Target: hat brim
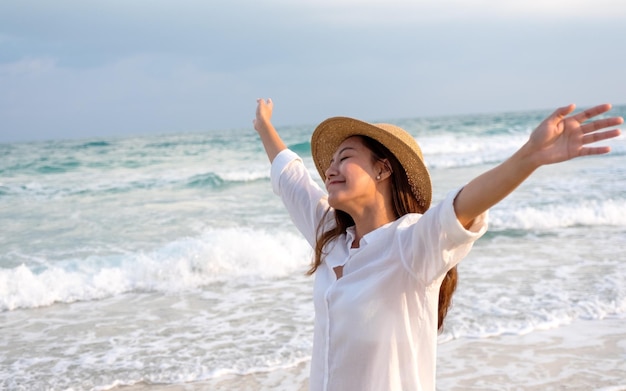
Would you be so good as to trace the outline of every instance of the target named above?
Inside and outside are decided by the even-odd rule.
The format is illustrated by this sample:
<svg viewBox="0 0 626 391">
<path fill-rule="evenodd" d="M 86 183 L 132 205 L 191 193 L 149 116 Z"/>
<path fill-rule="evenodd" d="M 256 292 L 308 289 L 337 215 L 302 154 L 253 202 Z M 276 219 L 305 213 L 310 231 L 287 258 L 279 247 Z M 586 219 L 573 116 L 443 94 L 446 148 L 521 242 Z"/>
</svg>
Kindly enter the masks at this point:
<svg viewBox="0 0 626 391">
<path fill-rule="evenodd" d="M 421 214 L 429 208 L 432 197 L 432 187 L 429 173 L 425 165 L 420 147 L 417 142 L 408 132 L 397 126 L 388 124 L 373 124 L 347 117 L 332 117 L 319 124 L 313 133 L 311 140 L 311 150 L 313 159 L 321 178 L 325 181 L 325 173 L 329 166 L 333 155 L 341 143 L 347 138 L 358 135 L 370 137 L 385 146 L 398 160 L 406 172 L 410 185 L 422 208 Z"/>
</svg>

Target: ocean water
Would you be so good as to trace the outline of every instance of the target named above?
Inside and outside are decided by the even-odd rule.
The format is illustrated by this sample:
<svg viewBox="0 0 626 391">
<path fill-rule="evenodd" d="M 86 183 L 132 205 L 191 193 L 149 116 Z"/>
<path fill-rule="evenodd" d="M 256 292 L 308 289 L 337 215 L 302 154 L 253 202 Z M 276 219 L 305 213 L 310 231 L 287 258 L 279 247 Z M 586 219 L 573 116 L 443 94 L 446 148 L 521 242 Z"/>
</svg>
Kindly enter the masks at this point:
<svg viewBox="0 0 626 391">
<path fill-rule="evenodd" d="M 0 390 L 105 390 L 132 384 L 178 385 L 237 375 L 271 373 L 302 365 L 309 360 L 313 333 L 312 278 L 305 276 L 312 252 L 293 226 L 269 184 L 269 164 L 256 133 L 251 129 L 138 137 L 0 144 Z M 540 169 L 511 196 L 492 209 L 490 229 L 460 266 L 460 283 L 440 344 L 463 340 L 485 340 L 508 335 L 527 335 L 550 329 L 556 330 L 579 320 L 626 320 L 626 137 L 604 142 L 614 149 L 610 155 L 584 158 Z M 383 120 L 405 127 L 421 143 L 433 180 L 435 201 L 511 155 L 549 111 Z M 289 147 L 302 155 L 313 176 L 317 177 L 310 155 L 311 126 L 278 128 Z M 610 114 L 626 116 L 626 105 L 614 108 Z"/>
</svg>

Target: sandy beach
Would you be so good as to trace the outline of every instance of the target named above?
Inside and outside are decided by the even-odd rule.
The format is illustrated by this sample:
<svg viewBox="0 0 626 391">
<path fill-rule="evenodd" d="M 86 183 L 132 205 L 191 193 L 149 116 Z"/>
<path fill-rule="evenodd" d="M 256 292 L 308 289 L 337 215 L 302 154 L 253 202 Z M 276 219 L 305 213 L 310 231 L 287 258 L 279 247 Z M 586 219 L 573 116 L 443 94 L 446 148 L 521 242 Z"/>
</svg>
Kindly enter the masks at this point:
<svg viewBox="0 0 626 391">
<path fill-rule="evenodd" d="M 622 319 L 607 319 L 599 321 L 581 321 L 555 329 L 539 331 L 524 335 L 509 335 L 485 339 L 454 340 L 439 345 L 437 390 L 517 390 L 540 391 L 558 390 L 579 391 L 626 391 L 626 321 Z M 284 390 L 303 391 L 308 389 L 308 361 L 295 367 L 283 370 L 245 375 L 228 375 L 205 381 L 178 385 L 158 385 L 140 384 L 115 388 L 120 391 L 146 391 L 257 390 Z"/>
<path fill-rule="evenodd" d="M 622 319 L 606 319 L 599 321 L 580 321 L 555 329 L 535 332 L 521 336 L 513 335 L 477 340 L 456 340 L 440 345 L 438 357 L 438 390 L 445 390 L 569 390 L 586 391 L 590 390 L 615 391 L 626 390 L 626 321 Z"/>
</svg>

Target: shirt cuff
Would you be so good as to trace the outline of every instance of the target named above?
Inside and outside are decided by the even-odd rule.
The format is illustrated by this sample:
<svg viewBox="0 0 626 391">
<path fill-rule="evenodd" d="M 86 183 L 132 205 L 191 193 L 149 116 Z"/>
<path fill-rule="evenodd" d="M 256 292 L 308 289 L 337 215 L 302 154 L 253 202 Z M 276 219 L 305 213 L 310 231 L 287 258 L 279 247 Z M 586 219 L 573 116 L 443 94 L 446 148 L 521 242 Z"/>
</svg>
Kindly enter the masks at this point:
<svg viewBox="0 0 626 391">
<path fill-rule="evenodd" d="M 288 165 L 291 162 L 295 160 L 301 160 L 299 156 L 294 152 L 288 149 L 284 149 L 276 155 L 272 163 L 271 168 L 270 176 L 272 188 L 275 194 L 280 196 L 280 191 L 279 180 L 282 173 Z"/>
<path fill-rule="evenodd" d="M 486 211 L 474 219 L 471 226 L 467 229 L 459 222 L 454 209 L 454 200 L 462 188 L 449 192 L 444 201 L 444 209 L 441 218 L 441 224 L 453 239 L 455 242 L 462 243 L 476 240 L 486 232 L 488 227 L 488 211 Z"/>
</svg>

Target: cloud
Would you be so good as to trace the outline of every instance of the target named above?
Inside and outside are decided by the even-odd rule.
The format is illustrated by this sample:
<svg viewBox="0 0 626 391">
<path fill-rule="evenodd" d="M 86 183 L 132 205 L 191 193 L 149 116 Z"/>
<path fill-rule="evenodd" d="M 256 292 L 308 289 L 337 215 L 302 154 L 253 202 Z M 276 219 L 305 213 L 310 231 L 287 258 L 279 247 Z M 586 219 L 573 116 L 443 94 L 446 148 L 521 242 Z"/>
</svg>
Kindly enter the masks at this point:
<svg viewBox="0 0 626 391">
<path fill-rule="evenodd" d="M 276 101 L 276 124 L 313 124 L 330 115 L 349 115 L 369 119 L 544 108 L 574 101 L 580 105 L 606 101 L 622 103 L 626 77 L 621 69 L 625 56 L 620 38 L 626 36 L 624 5 L 615 1 L 571 2 L 573 11 L 561 11 L 564 1 L 549 2 L 441 1 L 364 1 L 357 6 L 352 0 L 295 2 L 283 0 L 253 1 L 133 1 L 83 2 L 63 0 L 52 3 L 27 0 L 0 5 L 0 140 L 10 137 L 41 138 L 197 130 L 251 126 L 255 98 L 270 96 Z M 603 6 L 595 17 L 581 18 L 583 12 L 593 16 L 593 3 Z"/>
<path fill-rule="evenodd" d="M 0 78 L 25 76 L 32 77 L 39 76 L 48 72 L 54 69 L 56 61 L 50 58 L 24 58 L 14 62 L 1 64 L 0 65 Z"/>
<path fill-rule="evenodd" d="M 232 108 L 237 107 L 232 96 L 248 96 L 252 107 L 253 96 L 241 79 L 230 74 L 212 72 L 199 68 L 195 64 L 174 58 L 151 56 L 130 57 L 98 67 L 77 70 L 57 66 L 49 59 L 32 60 L 1 66 L 0 75 L 4 92 L 0 97 L 0 107 L 3 113 L 2 122 L 3 132 L 11 132 L 23 136 L 53 136 L 54 131 L 64 133 L 68 137 L 92 137 L 99 134 L 117 135 L 126 133 L 171 132 L 209 129 L 216 126 L 216 118 L 227 116 L 233 117 Z M 220 120 L 219 126 L 228 126 L 228 120 Z M 40 68 L 35 64 L 47 64 Z"/>
<path fill-rule="evenodd" d="M 496 18 L 521 20 L 520 18 L 536 20 L 549 19 L 553 20 L 578 18 L 613 19 L 626 17 L 626 3 L 620 0 L 600 0 L 596 1 L 586 0 L 523 0 L 504 1 L 498 0 L 444 0 L 440 1 L 428 0 L 303 0 L 298 5 L 313 10 L 325 11 L 331 19 L 338 21 L 342 18 L 353 20 L 390 22 L 399 21 L 429 21 L 481 19 L 492 19 Z M 284 7 L 294 3 L 288 0 L 278 0 Z M 339 13 L 340 10 L 350 11 L 347 13 Z"/>
</svg>

